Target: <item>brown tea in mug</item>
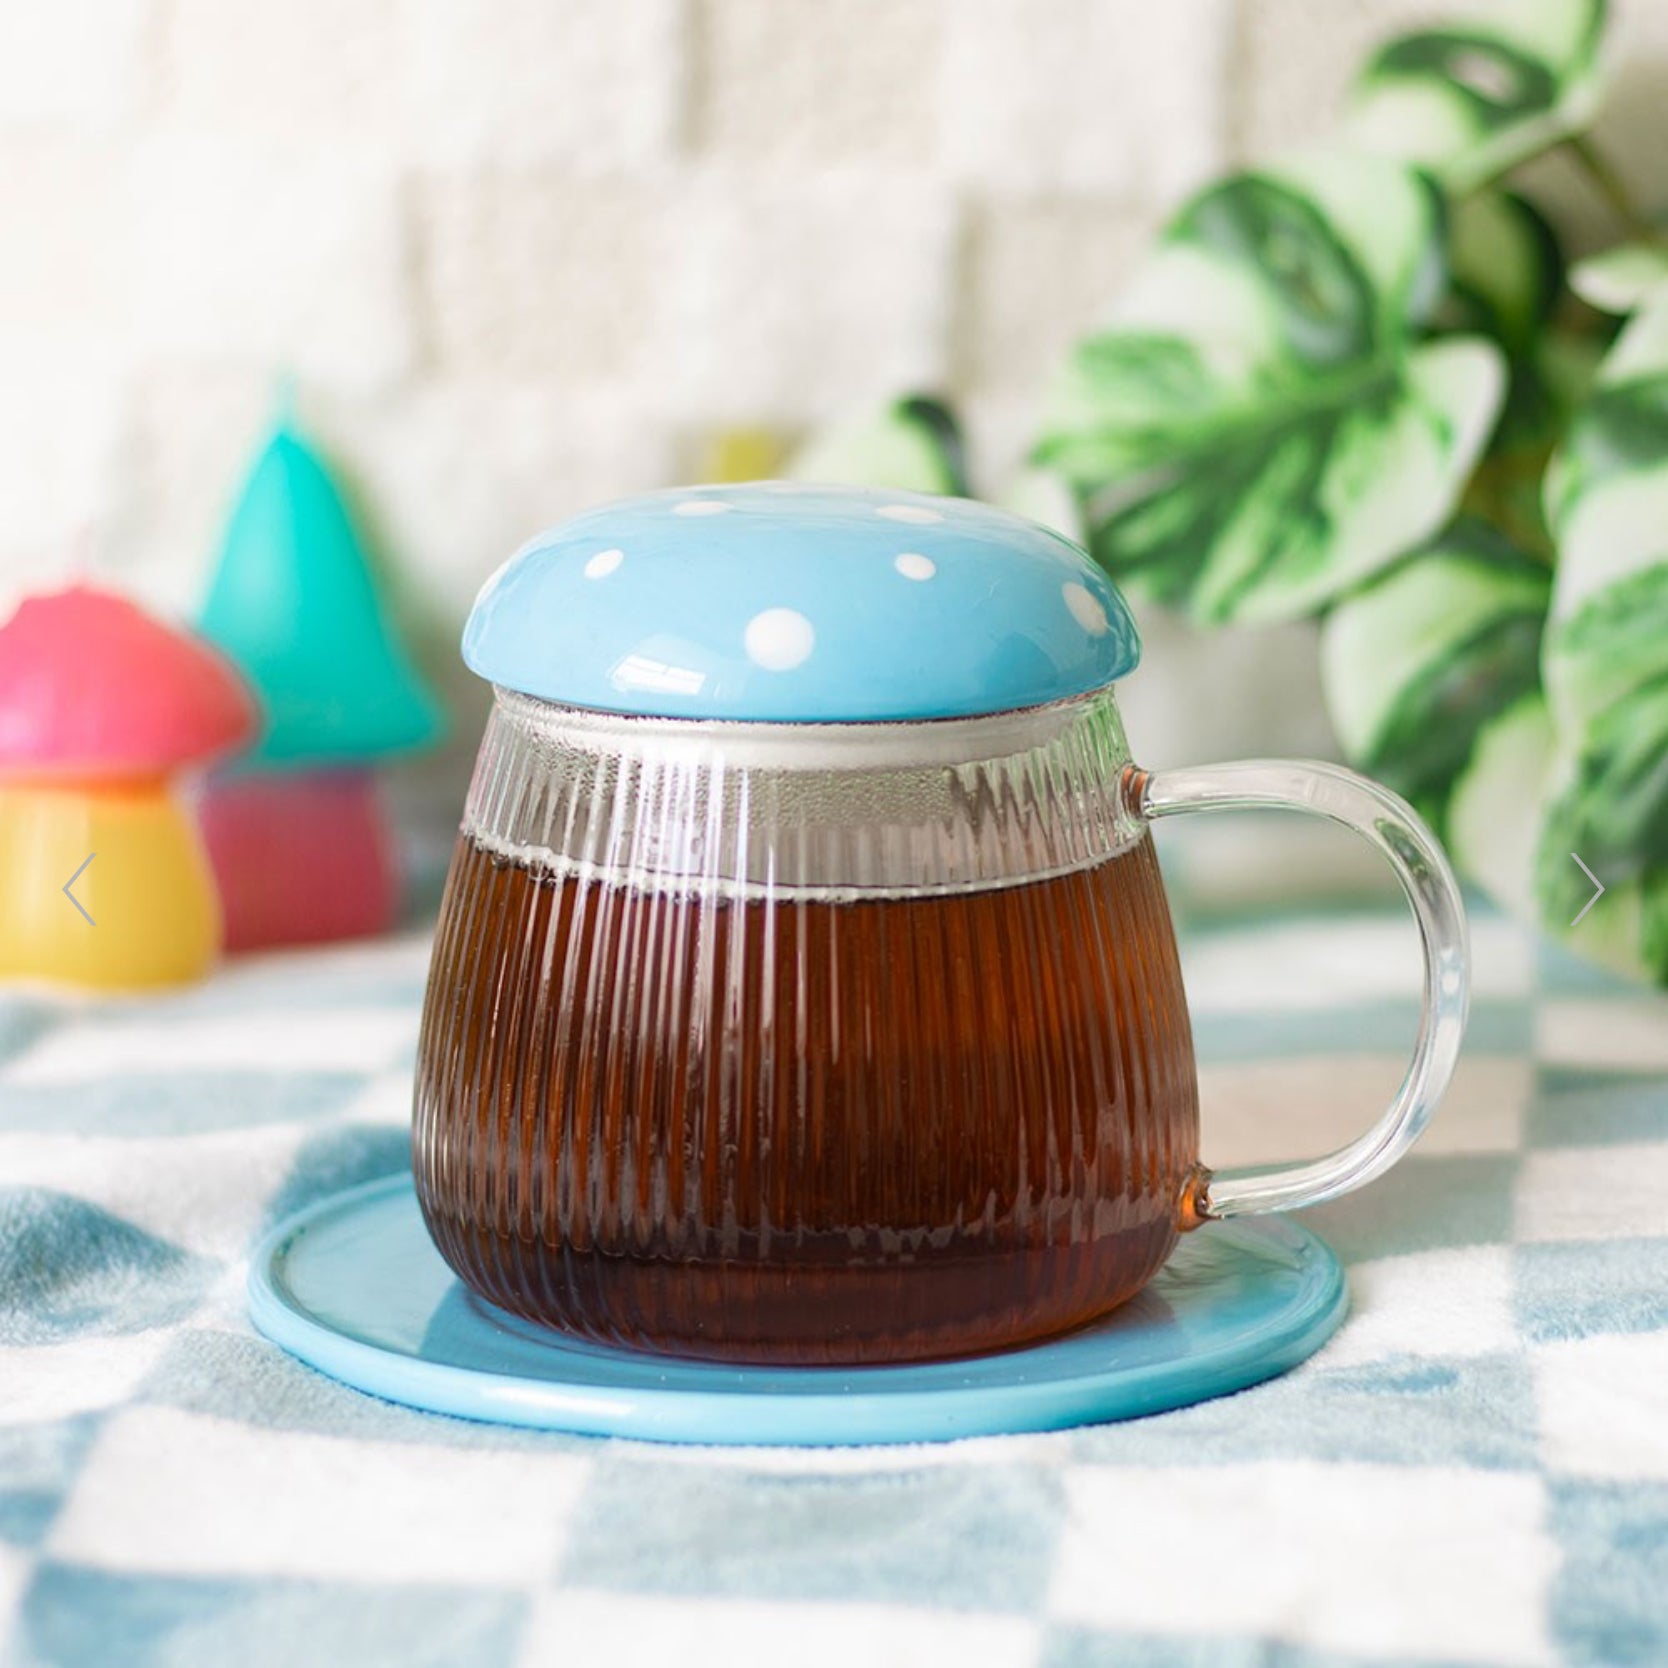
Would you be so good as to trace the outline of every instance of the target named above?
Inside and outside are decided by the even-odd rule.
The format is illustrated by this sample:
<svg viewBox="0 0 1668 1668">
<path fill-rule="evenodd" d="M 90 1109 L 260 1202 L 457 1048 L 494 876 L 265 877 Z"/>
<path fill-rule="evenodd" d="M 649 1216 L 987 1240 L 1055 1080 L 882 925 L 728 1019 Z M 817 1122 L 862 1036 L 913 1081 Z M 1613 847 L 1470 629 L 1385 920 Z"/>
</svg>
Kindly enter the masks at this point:
<svg viewBox="0 0 1668 1668">
<path fill-rule="evenodd" d="M 585 1338 L 713 1359 L 821 1365 L 943 1357 L 1029 1342 L 1096 1319 L 1138 1291 L 1168 1256 L 1198 1153 L 1195 1066 L 1174 938 L 1156 856 L 1146 835 L 1098 865 L 1033 881 L 903 896 L 655 890 L 522 866 L 464 838 L 455 853 L 421 1033 L 414 1152 L 418 1196 L 435 1243 L 466 1284 L 505 1310 Z"/>
</svg>

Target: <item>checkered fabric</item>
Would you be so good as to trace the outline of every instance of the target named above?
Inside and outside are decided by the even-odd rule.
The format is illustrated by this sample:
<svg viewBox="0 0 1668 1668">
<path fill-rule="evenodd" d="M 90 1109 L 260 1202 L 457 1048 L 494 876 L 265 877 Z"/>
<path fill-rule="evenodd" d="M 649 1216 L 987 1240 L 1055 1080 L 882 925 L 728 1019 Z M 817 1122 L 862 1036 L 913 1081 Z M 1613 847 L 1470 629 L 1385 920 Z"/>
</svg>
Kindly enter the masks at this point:
<svg viewBox="0 0 1668 1668">
<path fill-rule="evenodd" d="M 1202 1406 L 1130 1424 L 925 1447 L 831 1451 L 681 1449 L 528 1433 L 415 1414 L 316 1376 L 253 1333 L 244 1315 L 245 1257 L 264 1228 L 314 1197 L 403 1167 L 416 1014 L 427 951 L 421 939 L 241 963 L 204 988 L 153 1000 L 80 1005 L 0 998 L 0 1661 L 17 1665 L 292 1665 L 791 1663 L 798 1667 L 1236 1664 L 1668 1663 L 1668 1000 L 1617 987 L 1488 918 L 1478 923 L 1475 1017 L 1456 1087 L 1419 1149 L 1387 1179 L 1308 1218 L 1348 1259 L 1355 1313 L 1318 1357 L 1284 1379 Z M 1208 1160 L 1220 1164 L 1317 1152 L 1359 1129 L 1393 1089 L 1413 1035 L 1417 953 L 1405 918 L 1333 914 L 1188 932 L 1186 962 L 1200 1040 Z"/>
</svg>

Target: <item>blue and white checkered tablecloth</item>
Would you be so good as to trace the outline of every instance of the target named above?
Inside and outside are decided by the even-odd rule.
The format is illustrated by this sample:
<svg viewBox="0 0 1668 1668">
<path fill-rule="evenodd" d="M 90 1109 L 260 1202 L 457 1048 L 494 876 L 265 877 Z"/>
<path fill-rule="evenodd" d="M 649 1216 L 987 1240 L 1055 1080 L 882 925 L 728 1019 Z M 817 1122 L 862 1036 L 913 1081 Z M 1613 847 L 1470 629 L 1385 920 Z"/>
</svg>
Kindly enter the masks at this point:
<svg viewBox="0 0 1668 1668">
<path fill-rule="evenodd" d="M 1470 1041 L 1454 1091 L 1418 1151 L 1385 1181 L 1309 1217 L 1349 1261 L 1355 1314 L 1318 1358 L 1283 1380 L 1203 1406 L 1127 1425 L 927 1447 L 819 1452 L 689 1449 L 538 1435 L 420 1415 L 355 1394 L 296 1364 L 251 1331 L 244 1314 L 245 1257 L 268 1224 L 313 1197 L 405 1166 L 409 1081 L 427 944 L 423 939 L 243 962 L 205 987 L 153 1000 L 79 1005 L 0 997 L 0 1662 L 70 1668 L 293 1665 L 794 1663 L 795 1668 L 1249 1664 L 1668 1663 L 1668 1000 L 1613 985 L 1488 918 L 1476 925 L 1477 991 Z M 1360 1127 L 1394 1085 L 1413 1031 L 1413 929 L 1390 915 L 1333 915 L 1188 933 L 1186 959 L 1203 1064 L 1207 1158 L 1217 1164 L 1319 1151 Z"/>
</svg>

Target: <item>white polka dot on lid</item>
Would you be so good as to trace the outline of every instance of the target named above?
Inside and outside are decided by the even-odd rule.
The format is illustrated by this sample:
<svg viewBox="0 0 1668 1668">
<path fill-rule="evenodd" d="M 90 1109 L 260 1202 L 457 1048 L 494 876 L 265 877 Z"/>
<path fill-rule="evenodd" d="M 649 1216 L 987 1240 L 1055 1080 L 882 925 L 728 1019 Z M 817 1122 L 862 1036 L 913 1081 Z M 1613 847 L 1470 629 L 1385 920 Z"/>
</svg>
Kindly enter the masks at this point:
<svg viewBox="0 0 1668 1668">
<path fill-rule="evenodd" d="M 588 579 L 600 579 L 608 576 L 618 569 L 624 559 L 624 551 L 619 548 L 611 548 L 596 553 L 589 558 L 584 565 L 583 572 Z"/>
<path fill-rule="evenodd" d="M 936 563 L 930 558 L 918 552 L 903 552 L 894 558 L 893 566 L 897 572 L 907 579 L 920 582 L 931 579 L 937 572 Z"/>
<path fill-rule="evenodd" d="M 1069 610 L 1081 626 L 1093 636 L 1103 636 L 1109 629 L 1109 622 L 1104 607 L 1083 584 L 1071 580 L 1062 586 L 1062 594 Z"/>
<path fill-rule="evenodd" d="M 808 659 L 814 646 L 815 634 L 810 621 L 798 611 L 780 607 L 765 610 L 753 617 L 745 627 L 744 642 L 748 657 L 757 665 L 768 671 L 787 671 L 798 667 Z"/>
<path fill-rule="evenodd" d="M 891 504 L 878 507 L 875 513 L 880 517 L 900 522 L 923 525 L 938 523 L 945 519 L 941 511 L 923 506 L 903 504 Z"/>
<path fill-rule="evenodd" d="M 732 507 L 729 503 L 715 499 L 689 499 L 680 502 L 673 507 L 674 514 L 685 516 L 707 516 L 728 513 Z"/>
</svg>

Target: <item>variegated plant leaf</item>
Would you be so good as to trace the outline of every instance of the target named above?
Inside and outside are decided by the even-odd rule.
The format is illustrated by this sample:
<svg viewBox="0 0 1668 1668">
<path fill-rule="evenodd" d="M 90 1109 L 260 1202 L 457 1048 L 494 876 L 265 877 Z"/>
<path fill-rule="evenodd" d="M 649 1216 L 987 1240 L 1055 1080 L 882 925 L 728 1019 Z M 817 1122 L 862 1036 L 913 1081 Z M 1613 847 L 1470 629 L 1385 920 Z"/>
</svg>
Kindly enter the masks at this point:
<svg viewBox="0 0 1668 1668">
<path fill-rule="evenodd" d="M 1346 122 L 1347 138 L 1364 149 L 1428 167 L 1452 190 L 1465 193 L 1590 123 L 1601 92 L 1600 54 L 1607 8 L 1604 0 L 1520 0 L 1483 20 L 1422 29 L 1390 39 L 1372 55 L 1355 83 Z"/>
<path fill-rule="evenodd" d="M 1559 542 L 1560 558 L 1547 647 L 1546 679 L 1560 733 L 1576 738 L 1603 710 L 1634 688 L 1668 671 L 1668 291 L 1662 292 L 1630 319 L 1600 368 L 1594 389 L 1546 474 L 1546 514 Z"/>
<path fill-rule="evenodd" d="M 1498 904 L 1524 919 L 1536 919 L 1540 913 L 1535 886 L 1537 852 L 1540 838 L 1540 808 L 1547 798 L 1555 753 L 1555 736 L 1543 695 L 1535 690 L 1481 728 L 1464 767 L 1453 784 L 1448 800 L 1444 831 L 1451 855 L 1467 877 L 1481 885 Z"/>
<path fill-rule="evenodd" d="M 1568 918 L 1569 904 L 1586 896 L 1567 856 L 1575 850 L 1610 889 L 1592 912 L 1613 945 L 1629 936 L 1640 967 L 1668 983 L 1668 293 L 1667 289 L 1652 294 L 1624 328 L 1602 366 L 1593 393 L 1547 474 L 1547 515 L 1559 541 L 1560 559 L 1543 659 L 1544 679 L 1557 740 L 1558 781 L 1542 834 L 1537 883 L 1545 917 L 1551 925 Z"/>
<path fill-rule="evenodd" d="M 1592 895 L 1592 887 L 1571 856 L 1575 853 L 1607 889 L 1582 923 L 1583 948 L 1628 972 L 1668 984 L 1668 832 L 1668 680 L 1666 676 L 1605 711 L 1586 731 L 1573 758 L 1560 751 L 1555 789 L 1543 821 L 1536 861 L 1536 889 L 1544 923 L 1555 932 L 1570 925 Z"/>
<path fill-rule="evenodd" d="M 867 486 L 961 496 L 969 493 L 962 433 L 952 411 L 936 397 L 916 394 L 899 397 L 876 410 L 855 413 L 810 437 L 791 459 L 783 472 L 786 478 L 831 484 Z"/>
<path fill-rule="evenodd" d="M 1337 604 L 1327 615 L 1321 639 L 1321 666 L 1328 707 L 1340 740 L 1353 763 L 1400 791 L 1440 824 L 1448 793 L 1488 724 L 1538 687 L 1541 638 L 1551 590 L 1551 571 L 1485 523 L 1465 520 Z"/>
<path fill-rule="evenodd" d="M 1483 333 L 1499 344 L 1508 364 L 1507 390 L 1499 418 L 1462 501 L 1464 510 L 1498 526 L 1524 548 L 1550 558 L 1552 545 L 1540 508 L 1540 485 L 1548 455 L 1560 436 L 1572 406 L 1562 373 L 1564 338 L 1547 327 L 1564 282 L 1565 264 L 1557 233 L 1535 207 L 1514 193 L 1486 191 L 1453 200 L 1448 213 L 1448 287 L 1436 315 L 1439 329 Z"/>
<path fill-rule="evenodd" d="M 1565 263 L 1557 233 L 1545 216 L 1523 196 L 1507 191 L 1481 191 L 1450 201 L 1446 217 L 1448 288 L 1438 310 L 1437 322 L 1442 328 L 1489 334 L 1516 358 L 1533 348 L 1558 298 L 1565 275 Z"/>
<path fill-rule="evenodd" d="M 1081 343 L 1052 393 L 1036 458 L 1066 475 L 1085 502 L 1092 551 L 1109 570 L 1157 600 L 1181 604 L 1204 622 L 1284 619 L 1311 611 L 1354 586 L 1445 524 L 1496 416 L 1503 384 L 1501 354 L 1476 336 L 1421 342 L 1443 288 L 1443 213 L 1435 188 L 1418 172 L 1380 158 L 1333 152 L 1231 177 L 1188 202 L 1118 303 L 1107 328 Z"/>
<path fill-rule="evenodd" d="M 1668 288 L 1668 243 L 1625 243 L 1577 263 L 1570 273 L 1571 288 L 1598 311 L 1618 315 L 1630 314 L 1658 289 Z"/>
<path fill-rule="evenodd" d="M 1028 466 L 1015 471 L 988 497 L 994 505 L 1025 516 L 1064 535 L 1079 544 L 1086 543 L 1087 535 L 1079 502 L 1069 483 L 1057 471 Z"/>
</svg>

